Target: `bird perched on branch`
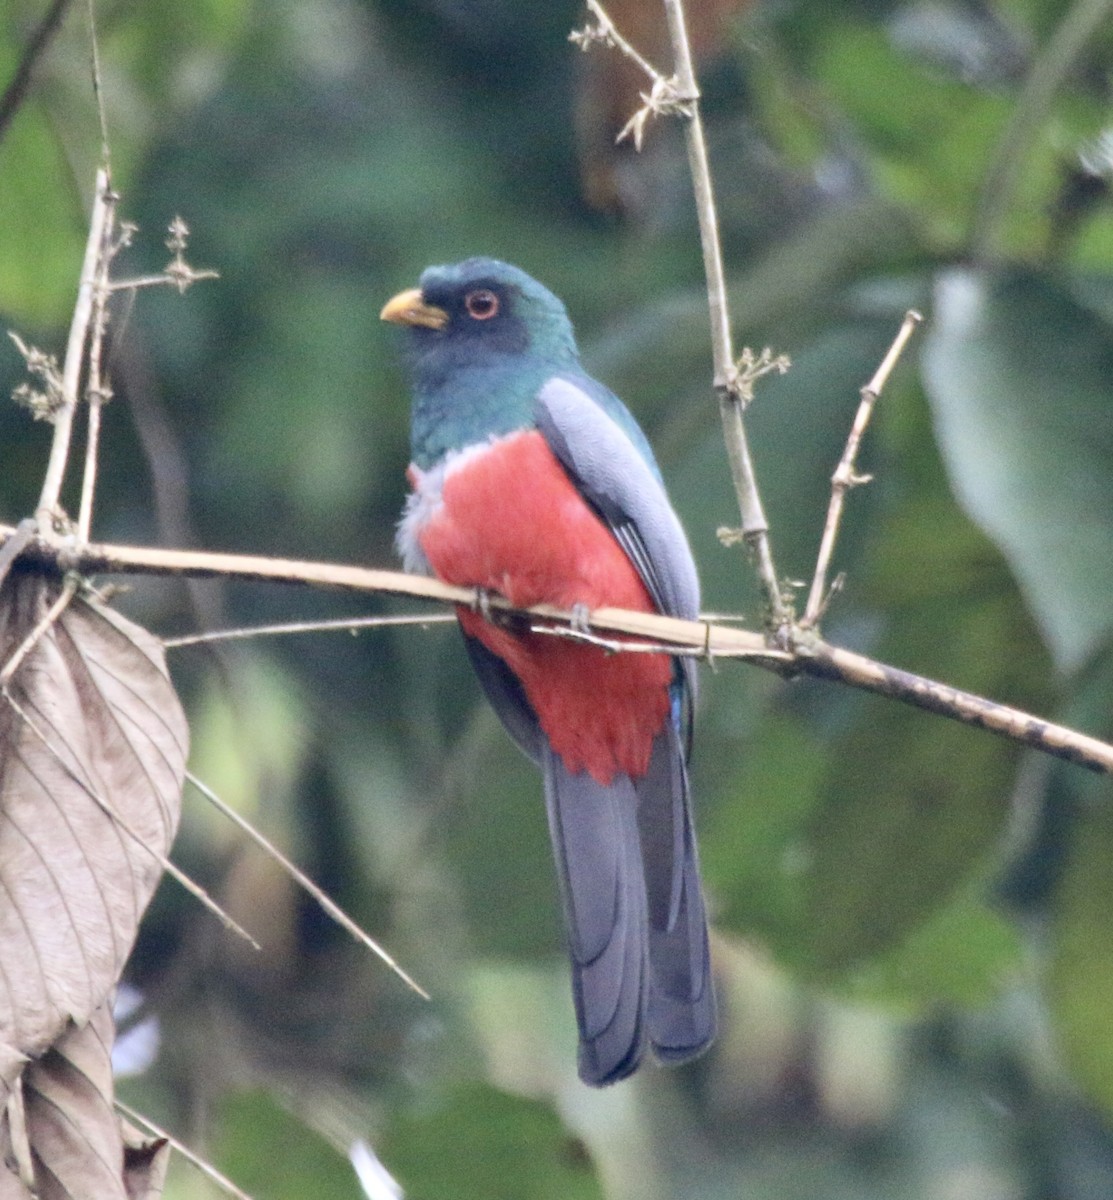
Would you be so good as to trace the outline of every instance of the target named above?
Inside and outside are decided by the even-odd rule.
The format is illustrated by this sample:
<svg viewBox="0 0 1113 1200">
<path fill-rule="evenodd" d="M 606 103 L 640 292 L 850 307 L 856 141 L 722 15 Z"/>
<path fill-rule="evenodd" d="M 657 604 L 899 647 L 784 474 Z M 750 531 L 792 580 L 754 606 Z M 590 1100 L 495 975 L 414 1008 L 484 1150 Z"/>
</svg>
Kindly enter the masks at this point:
<svg viewBox="0 0 1113 1200">
<path fill-rule="evenodd" d="M 425 270 L 418 288 L 401 293 L 385 305 L 381 319 L 407 327 L 413 389 L 411 489 L 396 539 L 406 569 L 497 593 L 521 607 L 544 602 L 579 611 L 608 605 L 695 619 L 699 608 L 698 579 L 686 537 L 665 492 L 650 446 L 623 403 L 583 371 L 566 309 L 553 294 L 518 268 L 486 257 Z M 483 689 L 512 738 L 543 770 L 548 818 L 565 916 L 579 1038 L 579 1074 L 591 1085 L 611 1084 L 636 1070 L 648 1045 L 662 1062 L 682 1062 L 702 1052 L 714 1037 L 716 1014 L 686 765 L 695 685 L 693 661 L 656 653 L 609 653 L 595 644 L 532 633 L 461 606 L 457 613 L 468 652 Z"/>
</svg>

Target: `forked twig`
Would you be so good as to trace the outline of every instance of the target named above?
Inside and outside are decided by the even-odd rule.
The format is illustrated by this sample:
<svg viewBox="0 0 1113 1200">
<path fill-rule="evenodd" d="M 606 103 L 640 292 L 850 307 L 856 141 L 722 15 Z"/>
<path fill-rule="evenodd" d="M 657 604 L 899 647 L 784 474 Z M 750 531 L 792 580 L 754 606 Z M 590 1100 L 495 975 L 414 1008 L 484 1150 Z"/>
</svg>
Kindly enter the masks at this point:
<svg viewBox="0 0 1113 1200">
<path fill-rule="evenodd" d="M 909 309 L 892 344 L 869 382 L 860 390 L 860 403 L 842 456 L 832 477 L 832 492 L 811 587 L 801 627 L 816 628 L 830 598 L 827 579 L 842 516 L 846 495 L 849 490 L 870 481 L 871 477 L 857 474 L 855 466 L 861 440 L 871 418 L 874 406 L 914 331 L 923 319 L 919 312 Z"/>
</svg>

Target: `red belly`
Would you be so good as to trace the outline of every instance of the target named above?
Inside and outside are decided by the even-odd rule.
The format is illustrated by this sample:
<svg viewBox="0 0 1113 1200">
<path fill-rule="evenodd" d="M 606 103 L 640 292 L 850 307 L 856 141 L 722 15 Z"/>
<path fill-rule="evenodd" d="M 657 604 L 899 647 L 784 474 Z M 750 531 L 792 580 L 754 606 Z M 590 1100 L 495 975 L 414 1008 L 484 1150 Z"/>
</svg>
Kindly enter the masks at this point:
<svg viewBox="0 0 1113 1200">
<path fill-rule="evenodd" d="M 545 602 L 569 609 L 578 604 L 655 611 L 646 587 L 607 527 L 584 501 L 538 431 L 529 431 L 502 439 L 449 474 L 443 485 L 442 504 L 421 529 L 418 540 L 436 575 L 448 583 L 492 589 L 520 607 Z M 478 614 L 462 608 L 458 615 L 464 630 L 506 662 L 520 681 L 547 737 L 570 771 L 586 770 L 600 783 L 609 784 L 619 772 L 635 777 L 646 774 L 652 742 L 669 714 L 672 667 L 668 656 L 636 653 L 608 654 L 599 648 L 542 635 L 518 634 L 492 624 Z"/>
</svg>

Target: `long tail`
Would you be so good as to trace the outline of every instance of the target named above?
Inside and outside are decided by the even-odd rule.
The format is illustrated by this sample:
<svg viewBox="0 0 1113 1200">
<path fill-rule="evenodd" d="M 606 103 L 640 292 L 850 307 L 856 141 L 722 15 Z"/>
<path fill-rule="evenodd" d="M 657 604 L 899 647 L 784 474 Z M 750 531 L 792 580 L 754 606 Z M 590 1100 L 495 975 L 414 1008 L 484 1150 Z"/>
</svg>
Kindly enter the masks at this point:
<svg viewBox="0 0 1113 1200">
<path fill-rule="evenodd" d="M 561 888 L 572 967 L 573 994 L 580 1035 L 579 1073 L 584 1082 L 598 1087 L 622 1079 L 636 1070 L 645 1048 L 649 953 L 645 886 L 637 818 L 637 797 L 630 779 L 621 776 L 608 786 L 601 785 L 585 773 L 569 773 L 560 758 L 546 744 L 543 761 L 548 819 Z"/>
<path fill-rule="evenodd" d="M 643 856 L 649 919 L 648 947 L 650 975 L 647 1014 L 647 1035 L 657 1057 L 665 1062 L 681 1062 L 700 1054 L 714 1039 L 717 1023 L 706 919 L 692 819 L 688 779 L 679 733 L 670 722 L 655 741 L 646 777 L 637 781 L 638 806 L 637 817 Z"/>
</svg>

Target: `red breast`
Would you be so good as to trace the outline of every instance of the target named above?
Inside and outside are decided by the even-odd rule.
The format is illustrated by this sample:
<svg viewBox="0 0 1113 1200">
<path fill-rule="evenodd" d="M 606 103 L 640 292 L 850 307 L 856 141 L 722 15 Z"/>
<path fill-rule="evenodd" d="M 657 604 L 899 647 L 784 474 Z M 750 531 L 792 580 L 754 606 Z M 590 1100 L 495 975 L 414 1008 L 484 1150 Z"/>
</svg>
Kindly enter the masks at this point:
<svg viewBox="0 0 1113 1200">
<path fill-rule="evenodd" d="M 492 589 L 521 607 L 546 602 L 565 608 L 612 606 L 654 612 L 654 605 L 639 575 L 602 520 L 585 502 L 539 432 L 523 430 L 463 456 L 444 472 L 440 503 L 432 505 L 416 534 L 435 575 L 449 583 Z M 520 680 L 548 738 L 570 771 L 586 770 L 599 782 L 608 785 L 619 772 L 638 778 L 646 773 L 652 743 L 669 712 L 672 669 L 668 656 L 636 653 L 608 654 L 600 648 L 543 635 L 519 634 L 492 624 L 478 614 L 461 608 L 458 616 L 465 631 L 505 661 Z"/>
</svg>

